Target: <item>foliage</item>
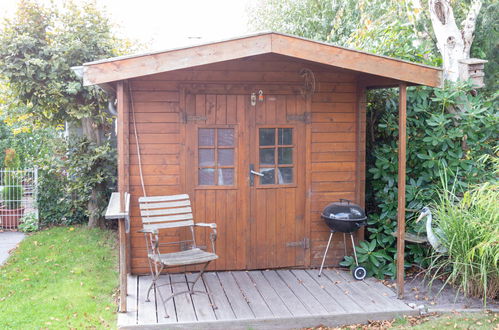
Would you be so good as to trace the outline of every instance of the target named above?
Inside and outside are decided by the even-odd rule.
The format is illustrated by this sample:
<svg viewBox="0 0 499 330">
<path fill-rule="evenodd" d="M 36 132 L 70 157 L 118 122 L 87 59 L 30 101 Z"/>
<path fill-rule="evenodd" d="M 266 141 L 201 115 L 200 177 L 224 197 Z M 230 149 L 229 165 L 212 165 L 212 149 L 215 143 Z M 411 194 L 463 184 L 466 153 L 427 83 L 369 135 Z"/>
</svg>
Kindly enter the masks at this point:
<svg viewBox="0 0 499 330">
<path fill-rule="evenodd" d="M 39 222 L 37 217 L 35 213 L 27 213 L 20 219 L 20 223 L 18 227 L 19 230 L 26 233 L 31 232 L 37 231 L 39 228 Z"/>
<path fill-rule="evenodd" d="M 4 167 L 8 169 L 15 169 L 19 168 L 20 164 L 20 162 L 18 154 L 17 154 L 15 149 L 10 148 L 6 149 L 5 148 Z"/>
<path fill-rule="evenodd" d="M 3 205 L 8 209 L 19 209 L 21 206 L 21 200 L 23 196 L 24 191 L 22 186 L 20 185 L 6 185 L 8 186 L 4 186 L 1 192 L 2 194 Z"/>
<path fill-rule="evenodd" d="M 53 126 L 68 121 L 76 121 L 86 117 L 92 117 L 98 123 L 105 123 L 110 118 L 103 110 L 107 101 L 106 95 L 96 87 L 83 87 L 81 82 L 70 68 L 86 62 L 118 55 L 120 50 L 115 47 L 120 42 L 110 34 L 110 23 L 101 13 L 93 2 L 88 1 L 80 5 L 70 1 L 66 2 L 62 10 L 52 7 L 45 8 L 33 1 L 21 0 L 16 17 L 6 22 L 0 41 L 0 72 L 7 81 L 13 96 L 9 109 L 9 116 L 21 116 L 37 125 Z"/>
<path fill-rule="evenodd" d="M 499 325 L 499 314 L 491 311 L 485 311 L 481 312 L 474 312 L 462 313 L 456 312 L 445 314 L 439 314 L 431 313 L 424 316 L 412 317 L 408 317 L 397 319 L 391 324 L 390 329 L 400 329 L 423 330 L 431 329 L 450 330 L 458 329 L 463 330 L 473 329 L 474 330 L 485 330 L 496 329 Z M 385 323 L 384 325 L 380 328 L 385 328 Z"/>
<path fill-rule="evenodd" d="M 459 84 L 440 89 L 434 89 L 421 87 L 412 89 L 408 94 L 407 111 L 407 168 L 406 199 L 407 207 L 417 212 L 424 206 L 430 204 L 436 197 L 435 188 L 440 182 L 441 165 L 461 173 L 456 179 L 455 185 L 463 189 L 477 183 L 494 180 L 494 158 L 482 156 L 494 154 L 499 130 L 499 119 L 494 112 L 497 107 L 494 99 L 488 100 L 481 96 L 471 97 L 469 84 Z M 395 241 L 397 206 L 397 183 L 398 167 L 397 150 L 398 128 L 398 106 L 388 90 L 384 99 L 377 97 L 376 102 L 384 101 L 385 107 L 382 112 L 375 115 L 375 135 L 369 147 L 372 166 L 368 172 L 369 189 L 372 193 L 368 205 L 370 212 L 368 232 L 369 246 L 375 241 L 376 248 L 368 251 L 358 247 L 359 258 L 367 259 L 364 264 L 370 273 L 379 277 L 395 275 L 394 261 L 396 257 Z M 424 246 L 408 243 L 406 254 L 407 265 L 414 263 L 424 267 L 428 265 L 429 251 Z M 407 213 L 407 231 L 418 233 L 424 232 L 424 224 L 415 224 L 413 211 Z M 458 103 L 465 103 L 465 110 L 458 115 L 447 112 L 448 106 Z M 343 265 L 352 266 L 351 259 L 346 259 Z M 371 258 L 370 255 L 378 256 L 382 253 L 383 257 Z"/>
<path fill-rule="evenodd" d="M 89 209 L 83 213 L 89 217 L 89 225 L 97 225 L 101 215 L 98 203 L 105 203 L 107 196 L 102 195 L 107 192 L 106 183 L 112 182 L 112 178 L 102 176 L 112 173 L 108 170 L 114 164 L 104 162 L 114 160 L 109 147 L 112 116 L 105 110 L 109 97 L 98 87 L 83 87 L 82 82 L 70 68 L 87 62 L 119 55 L 128 47 L 127 43 L 114 37 L 111 32 L 111 25 L 109 20 L 96 5 L 94 1 L 77 2 L 65 1 L 62 7 L 52 6 L 44 7 L 34 0 L 20 0 L 16 17 L 5 22 L 0 41 L 0 74 L 8 87 L 4 112 L 9 123 L 19 123 L 32 128 L 49 127 L 53 129 L 62 124 L 81 125 L 83 133 L 90 144 L 77 150 L 82 154 L 72 154 L 65 158 L 56 160 L 60 169 L 67 169 L 69 177 L 67 181 L 70 187 L 69 197 L 75 206 L 66 205 L 53 211 L 55 214 L 66 213 L 81 214 L 80 209 L 83 204 Z M 111 157 L 100 157 L 104 151 L 110 151 Z M 82 162 L 86 157 L 89 161 L 90 171 Z M 56 175 L 47 180 L 61 179 L 62 175 Z M 75 140 L 73 144 L 79 144 L 81 140 Z M 75 148 L 69 146 L 69 154 Z M 81 168 L 81 172 L 76 173 L 76 168 Z"/>
<path fill-rule="evenodd" d="M 442 187 L 438 193 L 438 199 L 434 206 L 435 212 L 436 224 L 442 231 L 442 244 L 448 249 L 447 256 L 434 255 L 430 270 L 434 275 L 434 279 L 444 274 L 447 278 L 446 282 L 454 285 L 467 295 L 482 297 L 485 304 L 488 298 L 495 299 L 499 294 L 499 185 L 497 181 L 483 184 L 461 193 L 456 180 L 450 186 L 446 174 L 442 177 Z"/>
<path fill-rule="evenodd" d="M 89 215 L 87 206 L 92 188 L 98 185 L 105 187 L 102 191 L 102 195 L 98 196 L 99 206 L 97 211 L 99 215 L 103 213 L 109 196 L 115 185 L 116 169 L 114 165 L 116 161 L 115 149 L 109 143 L 99 146 L 83 137 L 71 137 L 62 141 L 57 152 L 40 163 L 39 189 L 43 192 L 38 195 L 38 202 L 41 222 L 45 224 L 72 224 L 85 222 Z"/>
<path fill-rule="evenodd" d="M 33 329 L 48 328 L 52 329 L 67 328 L 114 328 L 116 320 L 116 308 L 113 297 L 118 279 L 117 272 L 116 237 L 114 232 L 78 227 L 56 227 L 29 235 L 19 246 L 0 269 L 0 329 Z"/>
<path fill-rule="evenodd" d="M 498 61 L 497 32 L 497 1 L 483 0 L 484 6 L 478 18 L 472 55 L 491 61 L 486 65 L 489 85 L 485 93 L 473 97 L 468 85 L 447 86 L 443 89 L 409 88 L 407 98 L 408 116 L 407 202 L 408 230 L 417 233 L 424 232 L 424 226 L 415 224 L 413 220 L 415 214 L 421 207 L 429 204 L 435 196 L 434 189 L 439 182 L 439 164 L 461 172 L 457 185 L 463 187 L 494 178 L 489 155 L 494 153 L 493 148 L 497 143 L 498 119 L 494 112 L 498 108 L 497 96 L 487 91 L 496 91 Z M 268 29 L 288 33 L 380 54 L 431 65 L 440 65 L 441 59 L 435 44 L 426 2 L 420 2 L 421 8 L 413 6 L 416 2 L 408 0 L 356 0 L 336 1 L 289 0 L 285 1 L 261 1 L 250 11 L 252 27 L 257 30 Z M 398 92 L 392 89 L 368 92 L 367 155 L 366 203 L 369 215 L 367 234 L 368 241 L 357 248 L 358 255 L 370 273 L 378 277 L 395 276 L 395 240 L 397 200 L 397 188 Z M 424 267 L 428 265 L 429 250 L 424 245 L 408 244 L 406 250 L 406 260 Z M 452 2 L 457 22 L 463 20 L 469 8 L 470 0 Z M 463 104 L 464 112 L 458 116 L 445 111 L 447 107 L 454 107 Z M 351 267 L 354 263 L 354 259 L 348 256 L 342 264 Z"/>
</svg>

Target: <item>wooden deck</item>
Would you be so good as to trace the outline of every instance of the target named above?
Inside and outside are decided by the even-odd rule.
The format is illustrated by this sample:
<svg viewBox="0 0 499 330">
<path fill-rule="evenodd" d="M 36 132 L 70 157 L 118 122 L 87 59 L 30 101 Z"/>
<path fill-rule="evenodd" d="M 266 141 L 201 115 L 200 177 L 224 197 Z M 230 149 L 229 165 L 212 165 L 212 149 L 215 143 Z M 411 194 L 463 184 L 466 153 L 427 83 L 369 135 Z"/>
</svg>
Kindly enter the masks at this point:
<svg viewBox="0 0 499 330">
<path fill-rule="evenodd" d="M 161 305 L 157 305 L 155 299 L 145 303 L 146 291 L 150 283 L 150 276 L 130 276 L 128 283 L 129 287 L 127 301 L 129 313 L 119 313 L 117 325 L 121 328 L 135 327 L 173 329 L 177 328 L 202 329 L 238 328 L 285 329 L 315 326 L 322 324 L 333 326 L 392 318 L 403 315 L 415 315 L 419 312 L 411 308 L 397 298 L 394 292 L 376 280 L 355 281 L 348 272 L 332 269 L 325 269 L 321 278 L 317 276 L 317 270 L 287 270 L 215 272 L 204 273 L 203 280 L 198 282 L 196 290 L 210 290 L 213 297 L 213 303 L 206 295 L 200 294 L 179 296 L 170 301 L 168 306 L 169 318 L 164 318 L 164 312 Z M 196 274 L 173 274 L 162 276 L 161 283 L 175 282 L 193 278 Z M 186 284 L 165 285 L 160 288 L 164 294 L 185 290 Z"/>
</svg>

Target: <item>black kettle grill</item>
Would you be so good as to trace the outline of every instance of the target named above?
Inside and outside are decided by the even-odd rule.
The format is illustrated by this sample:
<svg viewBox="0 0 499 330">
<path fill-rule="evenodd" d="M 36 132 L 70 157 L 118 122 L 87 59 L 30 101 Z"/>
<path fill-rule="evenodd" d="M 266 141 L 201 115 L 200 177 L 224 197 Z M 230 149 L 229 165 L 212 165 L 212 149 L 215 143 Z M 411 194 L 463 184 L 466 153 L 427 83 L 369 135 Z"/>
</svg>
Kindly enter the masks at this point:
<svg viewBox="0 0 499 330">
<path fill-rule="evenodd" d="M 353 277 L 358 280 L 363 280 L 367 273 L 365 267 L 359 266 L 356 254 L 353 233 L 357 231 L 362 226 L 367 224 L 367 218 L 364 210 L 359 205 L 355 204 L 348 200 L 344 199 L 340 199 L 340 201 L 329 204 L 324 209 L 321 216 L 330 229 L 330 234 L 319 272 L 318 276 L 321 276 L 327 253 L 331 244 L 332 239 L 334 232 L 341 232 L 344 234 L 350 234 L 356 265 L 356 267 L 353 271 Z"/>
</svg>

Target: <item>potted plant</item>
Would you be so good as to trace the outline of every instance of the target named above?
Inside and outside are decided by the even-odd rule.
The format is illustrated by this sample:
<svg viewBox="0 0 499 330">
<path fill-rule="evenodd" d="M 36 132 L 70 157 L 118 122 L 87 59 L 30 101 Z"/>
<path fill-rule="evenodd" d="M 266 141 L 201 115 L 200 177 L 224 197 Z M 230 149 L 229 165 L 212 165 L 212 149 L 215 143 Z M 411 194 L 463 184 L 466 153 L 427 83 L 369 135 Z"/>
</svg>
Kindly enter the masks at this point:
<svg viewBox="0 0 499 330">
<path fill-rule="evenodd" d="M 1 193 L 3 202 L 3 206 L 0 210 L 0 215 L 2 219 L 2 224 L 3 228 L 8 229 L 17 229 L 19 224 L 19 220 L 24 214 L 24 208 L 22 205 L 22 200 L 24 191 L 22 185 L 11 185 L 7 184 L 3 189 Z"/>
</svg>

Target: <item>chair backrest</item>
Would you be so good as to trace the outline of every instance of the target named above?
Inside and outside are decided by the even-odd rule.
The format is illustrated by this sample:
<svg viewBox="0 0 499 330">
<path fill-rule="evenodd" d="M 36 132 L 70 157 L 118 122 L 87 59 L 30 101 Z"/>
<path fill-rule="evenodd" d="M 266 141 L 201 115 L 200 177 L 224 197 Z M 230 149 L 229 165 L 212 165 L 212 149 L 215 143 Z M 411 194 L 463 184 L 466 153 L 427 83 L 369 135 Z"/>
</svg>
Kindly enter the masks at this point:
<svg viewBox="0 0 499 330">
<path fill-rule="evenodd" d="M 139 204 L 142 218 L 143 228 L 148 230 L 155 229 L 160 229 L 193 226 L 194 224 L 190 200 L 188 194 L 183 194 L 179 195 L 161 196 L 143 197 L 139 197 Z"/>
</svg>

